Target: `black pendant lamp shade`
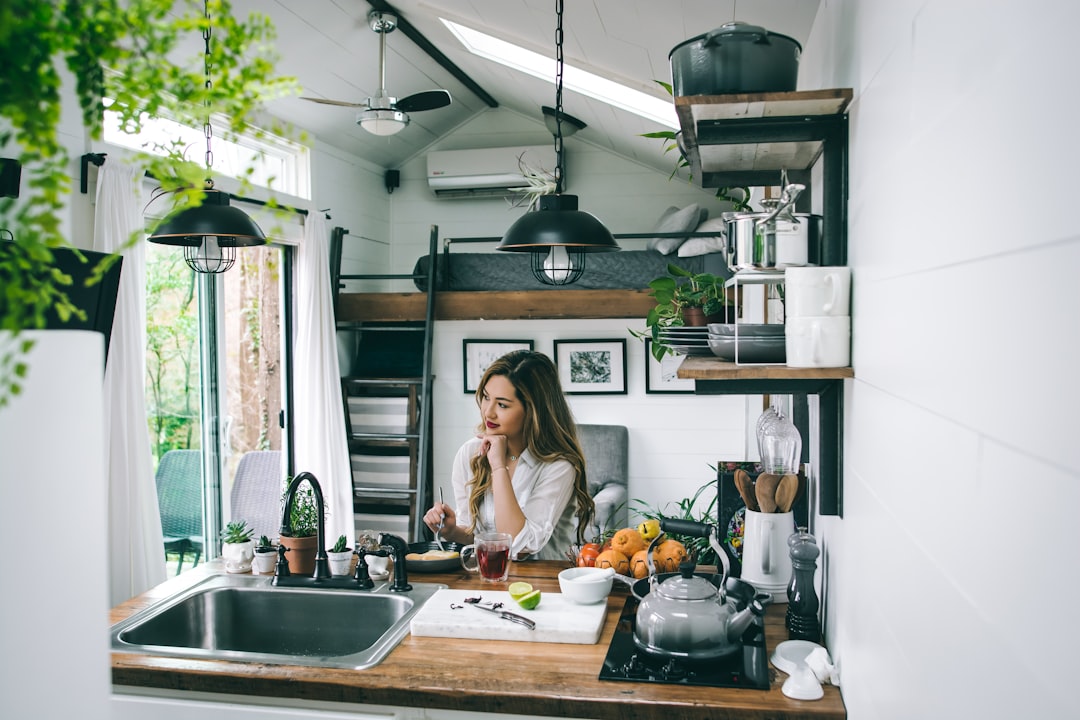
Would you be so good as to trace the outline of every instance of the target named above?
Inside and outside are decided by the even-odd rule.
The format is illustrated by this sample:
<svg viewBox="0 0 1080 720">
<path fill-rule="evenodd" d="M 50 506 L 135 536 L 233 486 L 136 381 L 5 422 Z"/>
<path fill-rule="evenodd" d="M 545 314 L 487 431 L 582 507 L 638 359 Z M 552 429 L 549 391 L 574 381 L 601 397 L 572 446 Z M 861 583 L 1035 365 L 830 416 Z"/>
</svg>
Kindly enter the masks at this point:
<svg viewBox="0 0 1080 720">
<path fill-rule="evenodd" d="M 230 206 L 229 194 L 213 189 L 208 189 L 202 204 L 197 207 L 184 209 L 166 218 L 149 238 L 152 243 L 185 247 L 185 259 L 190 267 L 198 273 L 221 273 L 231 268 L 235 261 L 235 247 L 266 245 L 266 237 L 256 223 L 240 209 Z"/>
<path fill-rule="evenodd" d="M 555 194 L 539 196 L 536 209 L 526 213 L 511 225 L 496 250 L 532 253 L 531 266 L 534 277 L 540 282 L 551 285 L 567 285 L 576 282 L 583 274 L 587 253 L 620 250 L 612 235 L 598 218 L 589 213 L 578 210 L 578 199 L 576 195 L 562 194 L 564 173 L 563 136 L 571 133 L 564 132 L 563 126 L 568 125 L 575 131 L 586 126 L 583 122 L 565 114 L 562 109 L 563 75 L 563 0 L 556 0 L 556 108 L 543 107 L 544 115 L 553 119 L 556 156 L 555 181 Z"/>
<path fill-rule="evenodd" d="M 584 271 L 587 253 L 612 251 L 620 249 L 608 229 L 592 214 L 578 210 L 578 199 L 576 195 L 548 195 L 539 197 L 538 208 L 522 216 L 508 230 L 496 249 L 506 251 L 531 253 L 533 275 L 541 282 L 552 285 L 564 285 L 576 282 Z"/>
</svg>

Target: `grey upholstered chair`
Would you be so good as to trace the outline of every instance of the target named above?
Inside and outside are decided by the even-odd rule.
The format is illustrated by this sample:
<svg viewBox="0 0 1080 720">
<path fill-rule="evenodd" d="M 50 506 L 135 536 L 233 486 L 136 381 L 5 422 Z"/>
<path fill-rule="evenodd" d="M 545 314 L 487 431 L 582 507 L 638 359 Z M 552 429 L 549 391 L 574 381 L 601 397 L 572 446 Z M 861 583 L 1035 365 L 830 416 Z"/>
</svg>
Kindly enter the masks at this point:
<svg viewBox="0 0 1080 720">
<path fill-rule="evenodd" d="M 605 532 L 612 532 L 626 526 L 628 519 L 628 429 L 620 425 L 578 424 L 578 437 L 585 459 L 589 490 L 596 506 L 596 513 L 593 524 L 586 532 L 586 538 L 591 539 Z"/>
<path fill-rule="evenodd" d="M 281 517 L 281 498 L 283 491 L 283 471 L 280 451 L 248 451 L 240 458 L 230 495 L 232 520 L 245 520 L 254 531 L 254 539 L 258 540 L 259 536 L 265 535 L 272 540 L 278 537 Z"/>
</svg>

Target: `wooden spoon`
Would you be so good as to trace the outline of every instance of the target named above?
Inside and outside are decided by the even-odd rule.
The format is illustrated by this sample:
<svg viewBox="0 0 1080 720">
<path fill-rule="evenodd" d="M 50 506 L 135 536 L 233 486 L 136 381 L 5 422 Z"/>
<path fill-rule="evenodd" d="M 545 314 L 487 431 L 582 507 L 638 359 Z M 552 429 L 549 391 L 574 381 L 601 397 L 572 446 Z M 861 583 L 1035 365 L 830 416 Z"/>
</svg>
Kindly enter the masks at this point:
<svg viewBox="0 0 1080 720">
<path fill-rule="evenodd" d="M 759 511 L 758 503 L 755 497 L 755 490 L 753 482 L 746 471 L 741 469 L 737 469 L 734 474 L 734 482 L 737 489 L 747 508 L 755 512 Z"/>
<path fill-rule="evenodd" d="M 768 473 L 762 473 L 757 478 L 755 485 L 755 493 L 761 513 L 771 513 L 776 512 L 777 508 L 776 497 L 776 491 L 781 479 L 780 475 Z"/>
<path fill-rule="evenodd" d="M 799 486 L 799 481 L 797 476 L 793 474 L 787 474 L 782 476 L 776 490 L 775 498 L 778 512 L 783 513 L 789 512 L 795 500 Z"/>
</svg>

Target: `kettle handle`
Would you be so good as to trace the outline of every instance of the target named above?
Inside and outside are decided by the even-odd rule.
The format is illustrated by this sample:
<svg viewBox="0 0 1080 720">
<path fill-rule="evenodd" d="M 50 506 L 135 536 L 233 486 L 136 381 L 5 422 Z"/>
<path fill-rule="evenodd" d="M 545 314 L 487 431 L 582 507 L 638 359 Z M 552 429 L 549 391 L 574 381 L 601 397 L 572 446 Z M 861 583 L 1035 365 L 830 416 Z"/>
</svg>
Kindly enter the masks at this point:
<svg viewBox="0 0 1080 720">
<path fill-rule="evenodd" d="M 660 528 L 665 532 L 669 532 L 696 537 L 707 538 L 710 546 L 716 554 L 722 567 L 722 575 L 720 587 L 721 596 L 726 593 L 726 582 L 731 572 L 730 563 L 726 552 L 718 543 L 716 527 L 709 524 L 673 518 L 667 518 L 660 516 Z"/>
</svg>

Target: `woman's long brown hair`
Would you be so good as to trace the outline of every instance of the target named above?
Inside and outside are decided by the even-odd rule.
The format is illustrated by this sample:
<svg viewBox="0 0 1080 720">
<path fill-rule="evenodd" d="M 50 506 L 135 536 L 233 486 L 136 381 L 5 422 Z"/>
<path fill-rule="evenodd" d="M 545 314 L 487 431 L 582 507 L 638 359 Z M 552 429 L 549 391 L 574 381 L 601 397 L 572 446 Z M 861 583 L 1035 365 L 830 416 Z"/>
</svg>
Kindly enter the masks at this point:
<svg viewBox="0 0 1080 720">
<path fill-rule="evenodd" d="M 596 508 L 588 490 L 584 458 L 578 441 L 575 422 L 562 390 L 557 371 L 549 357 L 542 353 L 528 350 L 512 351 L 499 358 L 488 367 L 478 385 L 476 400 L 480 407 L 488 380 L 495 375 L 506 377 L 514 387 L 519 400 L 524 404 L 525 414 L 523 429 L 525 445 L 538 460 L 547 463 L 561 458 L 571 463 L 576 473 L 574 492 L 576 508 L 578 542 L 584 542 L 586 529 L 591 523 Z M 471 460 L 472 479 L 470 483 L 469 509 L 472 520 L 469 532 L 474 532 L 483 497 L 492 484 L 491 469 L 485 453 Z M 484 432 L 484 426 L 481 421 L 477 432 Z"/>
</svg>

